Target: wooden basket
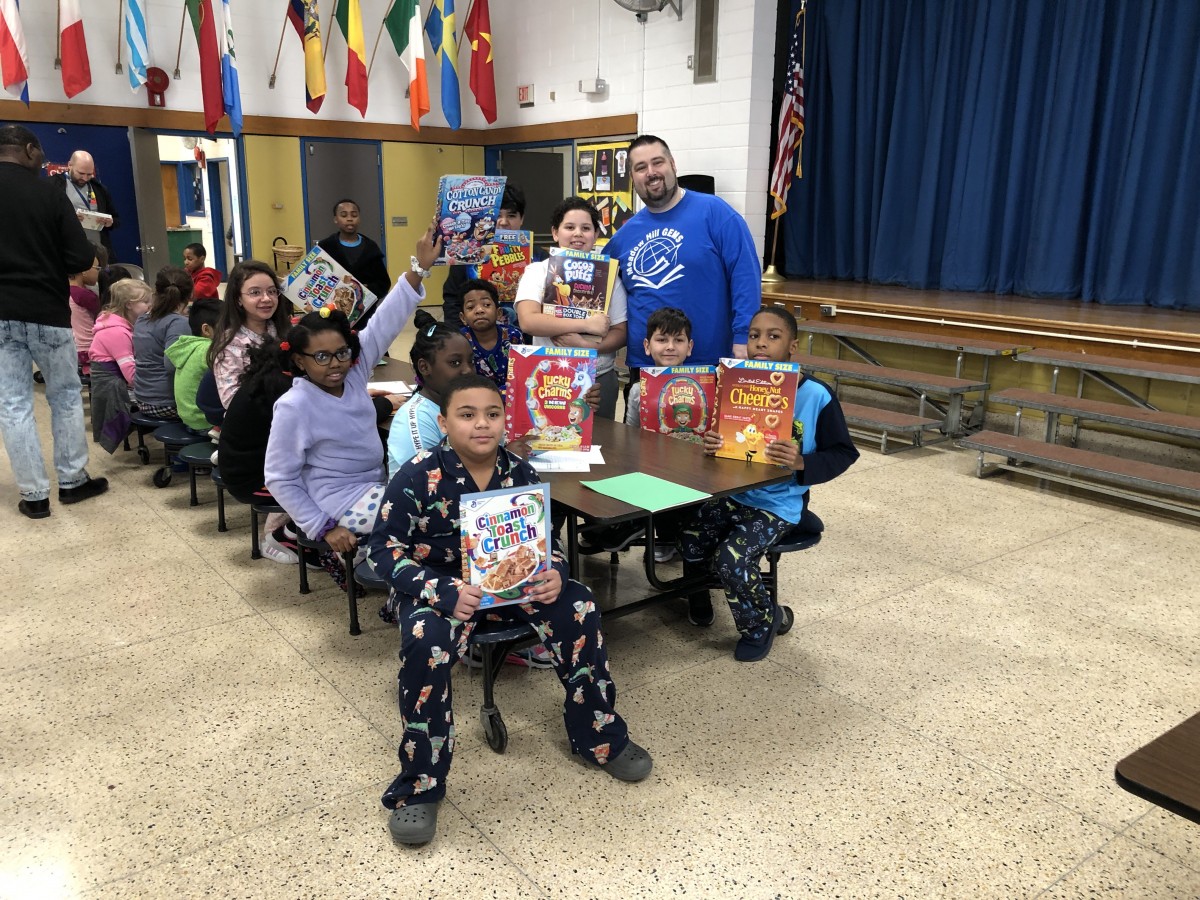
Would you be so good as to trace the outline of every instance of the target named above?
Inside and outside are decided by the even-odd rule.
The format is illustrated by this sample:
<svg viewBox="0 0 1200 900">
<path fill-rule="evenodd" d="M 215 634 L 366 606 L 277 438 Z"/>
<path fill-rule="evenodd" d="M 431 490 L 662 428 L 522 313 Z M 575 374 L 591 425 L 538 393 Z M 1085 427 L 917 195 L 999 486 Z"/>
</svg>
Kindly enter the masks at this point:
<svg viewBox="0 0 1200 900">
<path fill-rule="evenodd" d="M 278 236 L 273 243 L 274 265 L 277 275 L 285 278 L 305 254 L 305 247 L 287 244 L 285 238 Z"/>
</svg>

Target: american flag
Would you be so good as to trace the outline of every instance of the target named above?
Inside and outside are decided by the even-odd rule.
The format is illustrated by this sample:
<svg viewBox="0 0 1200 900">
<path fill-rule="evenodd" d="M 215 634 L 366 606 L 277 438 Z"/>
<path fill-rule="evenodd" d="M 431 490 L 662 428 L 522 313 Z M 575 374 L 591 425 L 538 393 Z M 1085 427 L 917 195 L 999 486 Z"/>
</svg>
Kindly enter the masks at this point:
<svg viewBox="0 0 1200 900">
<path fill-rule="evenodd" d="M 771 214 L 772 220 L 786 213 L 786 200 L 792 177 L 792 164 L 804 133 L 805 121 L 804 79 L 802 64 L 803 58 L 804 13 L 803 8 L 796 15 L 790 46 L 788 64 L 788 85 L 779 113 L 779 126 L 775 165 L 773 170 L 769 189 L 774 201 L 774 209 Z M 800 160 L 796 157 L 796 174 L 800 176 Z"/>
</svg>

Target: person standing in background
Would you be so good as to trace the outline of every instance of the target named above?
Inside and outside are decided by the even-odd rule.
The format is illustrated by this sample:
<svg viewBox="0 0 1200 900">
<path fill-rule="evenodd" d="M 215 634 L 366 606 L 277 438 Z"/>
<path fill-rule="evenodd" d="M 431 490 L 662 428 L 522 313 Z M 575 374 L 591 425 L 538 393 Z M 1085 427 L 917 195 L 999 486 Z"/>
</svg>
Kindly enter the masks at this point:
<svg viewBox="0 0 1200 900">
<path fill-rule="evenodd" d="M 102 245 L 109 253 L 110 261 L 115 261 L 109 232 L 119 224 L 119 217 L 109 191 L 95 176 L 95 165 L 92 156 L 86 151 L 76 150 L 71 155 L 66 172 L 53 176 L 53 180 L 60 185 L 66 196 L 78 213 L 95 212 L 111 216 L 113 221 L 110 225 L 95 229 L 85 226 L 85 231 L 90 239 Z"/>
<path fill-rule="evenodd" d="M 383 251 L 375 241 L 359 233 L 360 209 L 356 201 L 344 198 L 336 203 L 333 210 L 337 231 L 318 242 L 318 246 L 344 268 L 380 301 L 387 295 L 391 288 L 391 281 Z M 362 329 L 372 314 L 373 308 L 365 313 L 355 324 L 355 328 Z"/>
<path fill-rule="evenodd" d="M 44 374 L 60 502 L 72 504 L 106 492 L 108 485 L 106 478 L 91 479 L 86 470 L 88 455 L 76 346 L 71 328 L 68 274 L 84 271 L 95 262 L 95 252 L 65 195 L 52 183 L 38 177 L 46 157 L 36 134 L 20 125 L 0 125 L 0 397 L 0 430 L 21 498 L 17 508 L 26 517 L 38 519 L 50 516 L 49 483 L 34 415 L 33 364 Z"/>
</svg>

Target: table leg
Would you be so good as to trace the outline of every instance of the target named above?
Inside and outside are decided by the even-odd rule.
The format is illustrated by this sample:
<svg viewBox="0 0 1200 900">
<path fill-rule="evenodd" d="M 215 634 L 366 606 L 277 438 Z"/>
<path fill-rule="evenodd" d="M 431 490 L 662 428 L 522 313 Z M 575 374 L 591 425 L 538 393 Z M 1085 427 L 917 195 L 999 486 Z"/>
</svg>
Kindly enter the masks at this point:
<svg viewBox="0 0 1200 900">
<path fill-rule="evenodd" d="M 579 578 L 580 573 L 579 568 L 578 531 L 577 514 L 573 511 L 567 515 L 567 546 L 569 573 L 571 578 Z"/>
</svg>

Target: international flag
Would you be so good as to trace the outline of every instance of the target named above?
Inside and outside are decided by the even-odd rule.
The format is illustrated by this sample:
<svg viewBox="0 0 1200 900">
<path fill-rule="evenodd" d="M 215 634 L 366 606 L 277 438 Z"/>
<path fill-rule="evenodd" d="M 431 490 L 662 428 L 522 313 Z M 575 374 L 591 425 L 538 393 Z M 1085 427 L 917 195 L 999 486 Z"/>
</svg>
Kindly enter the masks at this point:
<svg viewBox="0 0 1200 900">
<path fill-rule="evenodd" d="M 128 75 L 131 90 L 136 92 L 147 82 L 147 70 L 149 58 L 145 9 L 145 0 L 127 0 L 124 25 L 124 35 L 129 58 Z"/>
<path fill-rule="evenodd" d="M 317 0 L 289 0 L 287 14 L 302 42 L 305 62 L 306 106 L 314 114 L 319 111 L 326 93 L 326 87 L 318 5 Z"/>
<path fill-rule="evenodd" d="M 234 37 L 229 0 L 222 0 L 222 20 L 218 26 L 218 47 L 220 55 L 223 108 L 229 118 L 231 127 L 235 137 L 241 134 L 243 116 Z"/>
<path fill-rule="evenodd" d="M 212 135 L 224 111 L 220 53 L 217 34 L 218 28 L 213 9 L 213 0 L 186 0 L 186 5 L 195 32 L 199 55 L 205 126 L 207 131 Z"/>
<path fill-rule="evenodd" d="M 420 130 L 419 119 L 430 111 L 430 105 L 424 48 L 424 39 L 420 22 L 420 9 L 418 0 L 396 0 L 386 17 L 384 23 L 396 50 L 409 74 L 410 119 L 413 129 Z"/>
<path fill-rule="evenodd" d="M 454 9 L 454 0 L 433 0 L 430 12 L 425 25 L 435 57 L 441 57 L 441 82 L 440 89 L 442 110 L 450 128 L 455 129 L 461 127 L 461 111 L 457 65 L 457 39 Z"/>
<path fill-rule="evenodd" d="M 347 71 L 345 81 L 348 103 L 355 108 L 365 117 L 368 99 L 367 71 L 361 9 L 359 0 L 340 0 L 335 9 L 335 17 L 347 44 Z"/>
<path fill-rule="evenodd" d="M 59 37 L 59 53 L 63 86 L 67 98 L 72 98 L 90 86 L 92 81 L 84 28 L 78 0 L 60 0 L 59 5 L 60 32 Z"/>
<path fill-rule="evenodd" d="M 0 0 L 0 79 L 5 90 L 29 106 L 28 83 L 28 58 L 25 43 L 22 23 L 20 17 L 18 0 Z"/>
<path fill-rule="evenodd" d="M 779 115 L 775 166 L 773 170 L 769 190 L 775 204 L 770 218 L 777 218 L 786 212 L 786 200 L 792 177 L 793 159 L 795 159 L 796 176 L 802 177 L 799 156 L 796 152 L 801 143 L 805 126 L 805 112 L 803 64 L 804 14 L 802 10 L 796 14 L 790 46 L 787 73 L 788 81 Z"/>
<path fill-rule="evenodd" d="M 493 61 L 493 47 L 488 0 L 475 0 L 465 23 L 465 34 L 471 45 L 472 53 L 469 77 L 469 85 L 479 107 L 488 123 L 494 123 L 497 118 L 497 105 Z"/>
</svg>

